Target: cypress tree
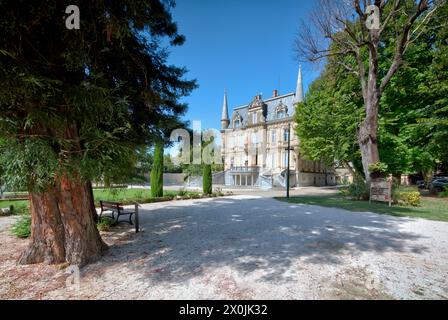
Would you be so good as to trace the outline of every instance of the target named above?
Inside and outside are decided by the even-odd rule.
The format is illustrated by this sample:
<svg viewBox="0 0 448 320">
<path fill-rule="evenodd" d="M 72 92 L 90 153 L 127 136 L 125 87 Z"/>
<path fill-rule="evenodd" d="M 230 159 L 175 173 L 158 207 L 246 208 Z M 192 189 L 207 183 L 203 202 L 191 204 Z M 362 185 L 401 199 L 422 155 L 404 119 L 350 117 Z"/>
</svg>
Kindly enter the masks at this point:
<svg viewBox="0 0 448 320">
<path fill-rule="evenodd" d="M 153 167 L 151 171 L 151 196 L 156 198 L 159 197 L 163 197 L 163 156 L 164 150 L 162 141 L 155 144 L 154 156 L 154 160 Z"/>
<path fill-rule="evenodd" d="M 208 195 L 211 194 L 212 194 L 212 169 L 211 165 L 204 165 L 203 168 L 203 193 Z"/>
</svg>

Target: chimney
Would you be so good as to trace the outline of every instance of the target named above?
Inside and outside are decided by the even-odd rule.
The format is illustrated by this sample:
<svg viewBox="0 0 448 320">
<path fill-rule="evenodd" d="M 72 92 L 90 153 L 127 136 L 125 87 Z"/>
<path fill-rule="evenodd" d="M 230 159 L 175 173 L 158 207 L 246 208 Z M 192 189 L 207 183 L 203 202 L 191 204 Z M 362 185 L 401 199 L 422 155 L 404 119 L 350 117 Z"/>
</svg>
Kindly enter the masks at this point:
<svg viewBox="0 0 448 320">
<path fill-rule="evenodd" d="M 273 92 L 273 98 L 279 97 L 278 96 L 278 91 L 276 88 Z"/>
</svg>

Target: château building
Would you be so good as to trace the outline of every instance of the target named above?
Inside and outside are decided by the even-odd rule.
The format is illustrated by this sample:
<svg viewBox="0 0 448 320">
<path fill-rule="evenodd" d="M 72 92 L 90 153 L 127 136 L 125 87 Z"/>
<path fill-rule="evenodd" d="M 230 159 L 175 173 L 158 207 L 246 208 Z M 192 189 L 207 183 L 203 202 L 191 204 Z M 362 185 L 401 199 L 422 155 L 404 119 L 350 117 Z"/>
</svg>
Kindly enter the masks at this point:
<svg viewBox="0 0 448 320">
<path fill-rule="evenodd" d="M 265 99 L 259 94 L 248 104 L 235 108 L 229 117 L 227 92 L 224 96 L 224 100 L 222 108 L 221 131 L 222 141 L 222 153 L 225 170 L 225 185 L 270 187 L 285 186 L 288 163 L 288 131 L 291 127 L 290 152 L 290 186 L 314 186 L 334 185 L 336 181 L 333 168 L 327 168 L 320 162 L 306 160 L 301 157 L 299 148 L 300 142 L 296 135 L 294 116 L 295 117 L 297 103 L 304 102 L 302 74 L 301 68 L 299 68 L 296 92 L 280 95 L 275 89 L 271 98 Z"/>
</svg>

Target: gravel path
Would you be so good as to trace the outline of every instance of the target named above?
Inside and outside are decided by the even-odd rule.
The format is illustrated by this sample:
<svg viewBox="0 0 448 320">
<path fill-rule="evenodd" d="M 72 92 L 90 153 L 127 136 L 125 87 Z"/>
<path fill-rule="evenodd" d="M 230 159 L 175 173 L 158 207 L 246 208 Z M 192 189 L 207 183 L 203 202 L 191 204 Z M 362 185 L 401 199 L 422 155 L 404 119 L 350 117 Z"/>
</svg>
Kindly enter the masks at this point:
<svg viewBox="0 0 448 320">
<path fill-rule="evenodd" d="M 5 230 L 1 227 L 0 284 L 0 298 L 95 299 L 337 299 L 448 299 L 448 223 L 364 213 L 352 213 L 344 210 L 303 205 L 294 205 L 252 195 L 240 195 L 224 198 L 180 201 L 144 205 L 141 216 L 142 233 L 135 235 L 128 226 L 103 236 L 112 247 L 102 260 L 81 270 L 80 290 L 67 290 L 65 286 L 67 275 L 55 266 L 16 266 L 14 262 L 18 255 L 17 248 L 26 244 L 5 234 Z"/>
</svg>

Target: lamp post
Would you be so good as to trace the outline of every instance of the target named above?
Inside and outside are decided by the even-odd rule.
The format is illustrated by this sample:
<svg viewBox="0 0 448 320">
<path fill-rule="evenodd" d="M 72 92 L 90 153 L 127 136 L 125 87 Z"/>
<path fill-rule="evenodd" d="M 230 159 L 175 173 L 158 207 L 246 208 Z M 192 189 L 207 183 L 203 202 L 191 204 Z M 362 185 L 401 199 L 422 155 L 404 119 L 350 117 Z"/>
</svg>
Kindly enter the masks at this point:
<svg viewBox="0 0 448 320">
<path fill-rule="evenodd" d="M 287 151 L 287 168 L 286 187 L 286 196 L 289 200 L 290 196 L 290 151 L 294 149 L 291 148 L 291 139 L 290 135 L 291 131 L 291 124 L 288 124 L 288 132 L 287 130 L 288 136 L 288 146 L 285 150 Z"/>
</svg>

